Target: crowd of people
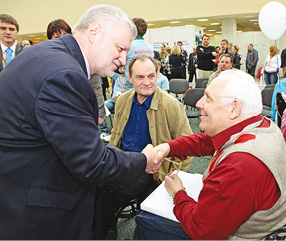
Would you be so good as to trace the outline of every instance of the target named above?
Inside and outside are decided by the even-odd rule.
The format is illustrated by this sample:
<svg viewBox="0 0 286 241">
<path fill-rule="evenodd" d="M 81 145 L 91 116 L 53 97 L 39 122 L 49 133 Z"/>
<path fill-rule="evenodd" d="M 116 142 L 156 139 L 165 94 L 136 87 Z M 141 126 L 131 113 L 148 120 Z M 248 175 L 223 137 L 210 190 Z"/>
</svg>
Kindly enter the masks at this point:
<svg viewBox="0 0 286 241">
<path fill-rule="evenodd" d="M 107 5 L 95 5 L 86 11 L 73 29 L 61 18 L 49 23 L 47 29 L 48 40 L 34 45 L 28 40 L 16 41 L 20 26 L 14 17 L 6 14 L 0 14 L 1 61 L 0 72 L 0 174 L 0 239 L 107 239 L 112 220 L 121 205 L 135 198 L 141 201 L 164 180 L 166 189 L 174 203 L 174 214 L 180 223 L 178 232 L 174 230 L 174 224 L 166 225 L 163 218 L 152 214 L 144 213 L 136 218 L 137 225 L 133 239 L 263 239 L 286 224 L 286 178 L 284 174 L 286 147 L 281 131 L 272 121 L 261 115 L 262 107 L 261 93 L 254 79 L 259 53 L 249 44 L 245 65 L 247 73 L 240 70 L 241 60 L 239 46 L 234 45 L 230 51 L 228 40 L 222 39 L 220 47 L 211 46 L 209 35 L 202 36 L 202 44 L 193 49 L 193 53 L 188 54 L 180 40 L 171 48 L 162 44 L 160 53 L 156 52 L 150 44 L 143 39 L 148 26 L 143 18 L 130 18 L 119 8 Z M 200 132 L 193 134 L 182 103 L 169 94 L 169 80 L 173 78 L 186 78 L 188 72 L 190 81 L 201 78 L 209 78 L 205 93 L 195 106 L 201 110 Z M 213 156 L 203 176 L 203 187 L 197 202 L 188 195 L 178 175 L 172 173 L 176 170 L 188 171 L 194 156 Z M 265 61 L 265 83 L 275 83 L 282 62 L 277 48 L 270 46 L 270 52 Z M 104 79 L 111 77 L 113 93 L 111 99 L 104 98 Z M 113 130 L 107 130 L 105 116 L 107 111 L 114 111 Z"/>
</svg>

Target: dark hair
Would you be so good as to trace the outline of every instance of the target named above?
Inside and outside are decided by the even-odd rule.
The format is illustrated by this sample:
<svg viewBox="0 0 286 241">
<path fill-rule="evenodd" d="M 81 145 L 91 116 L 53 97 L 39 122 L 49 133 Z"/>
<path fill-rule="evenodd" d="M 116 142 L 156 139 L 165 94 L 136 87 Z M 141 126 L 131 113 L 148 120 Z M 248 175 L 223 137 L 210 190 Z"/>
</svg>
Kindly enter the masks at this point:
<svg viewBox="0 0 286 241">
<path fill-rule="evenodd" d="M 141 18 L 133 18 L 132 20 L 134 23 L 137 29 L 137 32 L 138 36 L 142 36 L 140 37 L 144 36 L 147 30 L 147 24 L 145 20 Z"/>
<path fill-rule="evenodd" d="M 177 46 L 179 43 L 183 45 L 182 41 L 177 41 Z"/>
<path fill-rule="evenodd" d="M 233 57 L 229 54 L 225 53 L 225 54 L 220 55 L 219 62 L 223 57 L 227 57 L 231 59 L 231 63 L 233 63 Z"/>
<path fill-rule="evenodd" d="M 129 64 L 129 75 L 132 76 L 132 68 L 135 62 L 138 60 L 142 62 L 144 62 L 149 59 L 154 65 L 155 66 L 156 74 L 158 71 L 158 66 L 153 58 L 146 55 L 139 55 L 137 56 L 132 59 L 131 60 Z"/>
<path fill-rule="evenodd" d="M 253 44 L 252 43 L 248 44 L 251 45 L 253 48 Z"/>
<path fill-rule="evenodd" d="M 29 42 L 31 46 L 33 45 L 33 41 L 28 39 L 24 39 L 20 42 L 26 41 L 25 40 Z"/>
<path fill-rule="evenodd" d="M 228 40 L 224 39 L 222 39 L 221 42 L 226 42 L 228 45 Z"/>
<path fill-rule="evenodd" d="M 210 39 L 209 35 L 204 34 L 202 37 L 203 40 L 204 37 L 208 37 Z"/>
<path fill-rule="evenodd" d="M 52 39 L 52 35 L 55 33 L 61 32 L 61 30 L 63 30 L 67 33 L 71 33 L 71 28 L 68 24 L 67 22 L 62 19 L 58 19 L 49 23 L 48 27 L 47 28 L 47 35 L 48 39 Z"/>
<path fill-rule="evenodd" d="M 2 22 L 11 24 L 15 26 L 17 30 L 18 33 L 19 31 L 19 25 L 16 19 L 13 17 L 9 15 L 5 14 L 0 14 L 0 21 Z"/>
</svg>

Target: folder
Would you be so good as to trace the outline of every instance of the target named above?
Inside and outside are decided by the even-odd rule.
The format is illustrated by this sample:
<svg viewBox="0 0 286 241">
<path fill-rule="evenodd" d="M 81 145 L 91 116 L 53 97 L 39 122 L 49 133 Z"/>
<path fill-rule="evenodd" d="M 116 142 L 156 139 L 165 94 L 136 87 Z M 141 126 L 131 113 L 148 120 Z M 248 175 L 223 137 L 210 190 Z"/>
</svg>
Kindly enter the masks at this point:
<svg viewBox="0 0 286 241">
<path fill-rule="evenodd" d="M 174 206 L 172 198 L 168 193 L 164 186 L 166 181 L 163 181 L 141 204 L 141 209 L 148 212 L 167 218 L 177 222 L 179 222 L 173 213 L 173 208 Z M 193 174 L 186 172 L 181 171 L 178 175 L 181 179 L 188 195 L 197 201 L 200 192 L 203 186 L 202 178 L 203 178 L 202 174 Z"/>
</svg>

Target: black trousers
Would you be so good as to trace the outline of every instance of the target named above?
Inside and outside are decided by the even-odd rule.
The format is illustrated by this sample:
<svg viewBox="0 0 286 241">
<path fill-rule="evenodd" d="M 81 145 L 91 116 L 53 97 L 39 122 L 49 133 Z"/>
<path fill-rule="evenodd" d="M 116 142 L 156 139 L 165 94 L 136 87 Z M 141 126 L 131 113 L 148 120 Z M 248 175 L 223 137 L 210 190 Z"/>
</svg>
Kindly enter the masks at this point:
<svg viewBox="0 0 286 241">
<path fill-rule="evenodd" d="M 114 218 L 116 213 L 122 205 L 127 205 L 131 200 L 136 199 L 141 203 L 158 185 L 153 181 L 153 174 L 144 174 L 140 179 L 133 187 L 125 188 L 112 188 L 100 187 L 95 206 L 94 231 L 93 239 L 100 240 L 106 240 L 108 232 L 110 228 L 114 222 Z"/>
</svg>

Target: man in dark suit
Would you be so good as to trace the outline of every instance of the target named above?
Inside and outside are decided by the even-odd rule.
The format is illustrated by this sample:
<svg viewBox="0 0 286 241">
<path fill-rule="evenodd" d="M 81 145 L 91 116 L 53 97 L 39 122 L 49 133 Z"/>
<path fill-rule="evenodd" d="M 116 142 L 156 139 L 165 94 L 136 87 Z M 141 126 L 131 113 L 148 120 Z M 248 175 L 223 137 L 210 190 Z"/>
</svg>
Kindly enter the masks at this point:
<svg viewBox="0 0 286 241">
<path fill-rule="evenodd" d="M 98 120 L 98 107 L 95 93 L 89 80 L 90 74 L 95 73 L 103 77 L 112 75 L 119 65 L 125 65 L 126 54 L 129 50 L 132 38 L 136 36 L 136 28 L 125 13 L 120 9 L 106 5 L 96 5 L 88 10 L 74 28 L 73 35 L 67 34 L 58 39 L 46 41 L 33 46 L 23 52 L 0 73 L 0 107 L 1 111 L 0 124 L 0 239 L 90 239 L 92 231 L 95 197 L 95 186 L 101 184 L 114 186 L 135 184 L 144 172 L 149 172 L 157 169 L 161 163 L 155 162 L 156 153 L 150 144 L 140 153 L 118 151 L 112 148 L 106 148 L 103 142 L 99 139 Z"/>
<path fill-rule="evenodd" d="M 0 48 L 2 59 L 0 66 L 0 73 L 3 69 L 8 63 L 24 49 L 25 49 L 25 46 L 20 43 L 17 43 L 16 39 L 19 31 L 19 25 L 15 18 L 9 15 L 5 14 L 0 14 L 0 37 L 1 41 Z"/>
</svg>

